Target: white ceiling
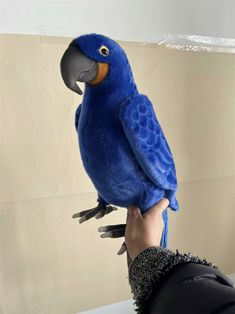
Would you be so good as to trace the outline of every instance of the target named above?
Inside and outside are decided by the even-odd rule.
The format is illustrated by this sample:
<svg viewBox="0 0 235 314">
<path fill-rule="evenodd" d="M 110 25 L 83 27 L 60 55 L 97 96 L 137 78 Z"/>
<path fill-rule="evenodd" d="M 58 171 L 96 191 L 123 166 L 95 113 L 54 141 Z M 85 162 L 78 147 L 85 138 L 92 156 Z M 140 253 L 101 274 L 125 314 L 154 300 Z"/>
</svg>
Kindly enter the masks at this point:
<svg viewBox="0 0 235 314">
<path fill-rule="evenodd" d="M 140 0 L 142 1 L 134 0 L 104 0 L 50 1 L 45 1 L 41 0 L 33 1 L 8 1 L 0 0 L 1 9 L 0 14 L 0 33 L 37 34 L 59 36 L 69 36 L 73 37 L 85 33 L 93 32 L 105 34 L 115 39 L 120 40 L 147 42 L 157 42 L 167 34 L 183 34 L 235 38 L 235 0 L 210 0 L 206 1 L 194 0 L 166 0 L 162 1 Z"/>
</svg>

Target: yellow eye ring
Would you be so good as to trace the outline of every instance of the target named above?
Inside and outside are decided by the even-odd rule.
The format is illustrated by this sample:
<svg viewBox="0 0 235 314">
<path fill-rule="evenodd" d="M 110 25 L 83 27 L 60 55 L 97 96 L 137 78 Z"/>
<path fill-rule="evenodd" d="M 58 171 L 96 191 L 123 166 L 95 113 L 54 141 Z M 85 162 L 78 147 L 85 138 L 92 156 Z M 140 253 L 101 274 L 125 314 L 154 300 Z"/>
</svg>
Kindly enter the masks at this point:
<svg viewBox="0 0 235 314">
<path fill-rule="evenodd" d="M 109 50 L 106 46 L 102 45 L 99 49 L 100 50 L 98 50 L 101 55 L 105 57 L 109 55 Z"/>
</svg>

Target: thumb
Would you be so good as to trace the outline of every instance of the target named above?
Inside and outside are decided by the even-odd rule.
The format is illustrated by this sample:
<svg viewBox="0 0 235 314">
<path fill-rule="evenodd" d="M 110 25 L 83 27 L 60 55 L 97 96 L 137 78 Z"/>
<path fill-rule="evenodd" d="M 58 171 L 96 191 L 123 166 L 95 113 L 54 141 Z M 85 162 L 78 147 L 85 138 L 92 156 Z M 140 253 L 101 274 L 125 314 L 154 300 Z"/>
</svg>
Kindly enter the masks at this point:
<svg viewBox="0 0 235 314">
<path fill-rule="evenodd" d="M 164 210 L 168 207 L 169 203 L 169 200 L 165 198 L 163 198 L 163 199 L 150 208 L 144 215 L 145 216 L 149 216 L 153 218 L 159 215 L 160 214 L 162 214 Z"/>
</svg>

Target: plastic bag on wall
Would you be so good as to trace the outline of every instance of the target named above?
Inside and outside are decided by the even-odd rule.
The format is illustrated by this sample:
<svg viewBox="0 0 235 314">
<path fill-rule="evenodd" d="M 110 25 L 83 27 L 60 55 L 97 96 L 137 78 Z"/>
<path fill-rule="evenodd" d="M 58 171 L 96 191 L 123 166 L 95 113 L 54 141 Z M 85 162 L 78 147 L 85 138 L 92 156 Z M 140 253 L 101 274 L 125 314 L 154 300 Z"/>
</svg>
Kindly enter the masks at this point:
<svg viewBox="0 0 235 314">
<path fill-rule="evenodd" d="M 173 49 L 190 51 L 194 51 L 196 52 L 201 51 L 212 52 L 231 53 L 235 53 L 235 39 L 225 38 L 209 37 L 205 36 L 187 35 L 174 34 L 170 34 L 165 36 L 162 40 L 157 43 L 160 45 L 162 45 L 168 48 Z"/>
</svg>

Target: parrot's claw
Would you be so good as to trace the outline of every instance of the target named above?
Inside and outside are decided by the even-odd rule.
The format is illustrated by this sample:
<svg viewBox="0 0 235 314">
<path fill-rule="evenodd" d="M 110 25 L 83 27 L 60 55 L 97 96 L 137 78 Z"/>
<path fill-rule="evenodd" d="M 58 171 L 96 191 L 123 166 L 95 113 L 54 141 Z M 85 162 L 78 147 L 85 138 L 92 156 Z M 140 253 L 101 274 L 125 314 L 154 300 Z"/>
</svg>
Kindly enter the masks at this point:
<svg viewBox="0 0 235 314">
<path fill-rule="evenodd" d="M 114 206 L 108 205 L 106 205 L 104 209 L 100 210 L 95 216 L 96 219 L 99 219 L 108 214 L 112 212 L 113 211 L 118 210 L 118 208 Z"/>
<path fill-rule="evenodd" d="M 125 243 L 124 241 L 121 247 L 117 253 L 117 255 L 121 255 L 125 253 L 127 251 L 127 247 Z"/>
<path fill-rule="evenodd" d="M 97 228 L 99 232 L 105 232 L 99 237 L 104 238 L 116 238 L 123 237 L 125 236 L 125 232 L 126 224 L 121 224 L 117 225 L 111 225 Z"/>
<path fill-rule="evenodd" d="M 72 218 L 80 218 L 78 223 L 82 223 L 94 217 L 97 219 L 101 218 L 107 214 L 111 213 L 113 211 L 118 209 L 119 208 L 110 205 L 106 205 L 99 203 L 98 206 L 91 209 L 85 210 L 80 212 L 73 215 Z"/>
</svg>

